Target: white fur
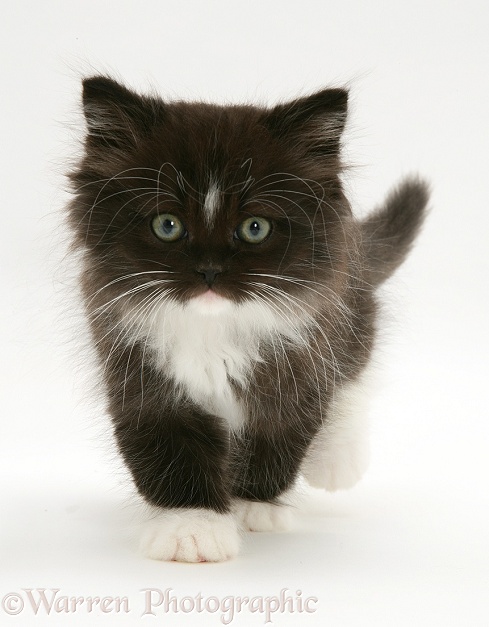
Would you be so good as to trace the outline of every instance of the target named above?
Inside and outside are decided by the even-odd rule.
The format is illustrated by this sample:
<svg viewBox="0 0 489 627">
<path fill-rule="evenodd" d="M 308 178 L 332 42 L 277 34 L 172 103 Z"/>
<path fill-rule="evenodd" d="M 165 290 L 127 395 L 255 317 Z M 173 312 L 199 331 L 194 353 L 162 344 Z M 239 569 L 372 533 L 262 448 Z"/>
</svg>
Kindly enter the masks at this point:
<svg viewBox="0 0 489 627">
<path fill-rule="evenodd" d="M 225 298 L 207 302 L 195 297 L 185 305 L 169 302 L 164 302 L 153 315 L 137 319 L 137 314 L 132 314 L 128 332 L 129 341 L 134 341 L 134 335 L 145 341 L 148 349 L 153 353 L 157 366 L 174 380 L 181 393 L 187 396 L 205 410 L 226 419 L 232 429 L 238 429 L 246 418 L 246 408 L 236 398 L 230 381 L 245 390 L 254 363 L 261 360 L 260 344 L 277 342 L 278 347 L 287 341 L 301 344 L 305 341 L 304 329 L 306 322 L 301 325 L 297 319 L 291 324 L 284 315 L 279 315 L 264 304 L 250 300 L 238 305 Z"/>
<path fill-rule="evenodd" d="M 292 520 L 291 511 L 286 505 L 278 504 L 273 504 L 266 502 L 259 502 L 240 500 L 235 503 L 234 510 L 239 522 L 244 530 L 249 531 L 261 532 L 268 531 L 285 531 L 291 529 Z"/>
<path fill-rule="evenodd" d="M 204 202 L 204 208 L 205 220 L 208 226 L 212 226 L 214 221 L 217 210 L 218 210 L 221 197 L 221 193 L 219 188 L 216 183 L 212 182 L 211 183 L 205 197 Z"/>
<path fill-rule="evenodd" d="M 141 548 L 145 556 L 155 560 L 190 562 L 218 562 L 227 560 L 238 555 L 240 544 L 240 537 L 236 520 L 232 514 L 220 514 L 210 510 L 200 509 L 173 509 L 171 510 L 160 510 L 156 515 L 147 525 L 142 537 Z"/>
<path fill-rule="evenodd" d="M 312 443 L 302 464 L 301 472 L 311 486 L 332 491 L 349 488 L 353 486 L 360 480 L 368 466 L 369 458 L 368 427 L 368 415 L 367 411 L 368 401 L 367 386 L 372 372 L 365 372 L 359 378 L 336 389 L 327 425 L 322 428 Z"/>
</svg>

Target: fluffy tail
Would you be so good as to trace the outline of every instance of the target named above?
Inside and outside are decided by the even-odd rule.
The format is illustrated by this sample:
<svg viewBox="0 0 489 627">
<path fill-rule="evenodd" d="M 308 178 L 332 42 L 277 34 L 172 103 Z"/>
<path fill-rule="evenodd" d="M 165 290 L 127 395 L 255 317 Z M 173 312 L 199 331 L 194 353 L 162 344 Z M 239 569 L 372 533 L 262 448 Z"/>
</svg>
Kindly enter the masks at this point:
<svg viewBox="0 0 489 627">
<path fill-rule="evenodd" d="M 426 215 L 426 208 L 429 198 L 429 189 L 426 183 L 416 178 L 411 178 L 403 182 L 389 194 L 384 204 L 361 222 L 363 244 L 367 260 L 364 278 L 369 284 L 376 286 L 382 283 L 401 265 L 411 248 Z"/>
</svg>

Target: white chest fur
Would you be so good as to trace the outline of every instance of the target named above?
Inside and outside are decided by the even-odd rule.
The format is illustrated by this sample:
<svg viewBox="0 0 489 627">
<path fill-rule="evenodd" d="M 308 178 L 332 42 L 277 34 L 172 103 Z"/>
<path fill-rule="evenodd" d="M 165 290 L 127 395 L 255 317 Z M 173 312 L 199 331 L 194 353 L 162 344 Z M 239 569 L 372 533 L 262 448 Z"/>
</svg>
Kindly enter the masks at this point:
<svg viewBox="0 0 489 627">
<path fill-rule="evenodd" d="M 157 366 L 174 381 L 180 394 L 189 398 L 203 409 L 228 421 L 230 429 L 238 429 L 247 418 L 246 403 L 236 397 L 234 386 L 246 390 L 253 364 L 261 360 L 260 347 L 265 343 L 274 343 L 278 335 L 291 341 L 302 343 L 305 339 L 298 334 L 301 326 L 296 319 L 293 324 L 263 303 L 254 301 L 237 305 L 224 298 L 211 304 L 194 299 L 185 305 L 169 302 L 164 303 L 150 316 L 139 317 L 137 312 L 133 312 L 128 328 L 131 338 L 142 339 L 156 358 Z"/>
<path fill-rule="evenodd" d="M 179 320 L 179 330 L 164 355 L 164 367 L 168 368 L 174 380 L 189 397 L 205 410 L 227 420 L 231 428 L 236 429 L 240 427 L 245 419 L 246 411 L 243 403 L 237 399 L 232 387 L 231 380 L 244 388 L 251 363 L 251 356 L 230 333 L 217 316 L 199 318 L 186 311 Z"/>
</svg>

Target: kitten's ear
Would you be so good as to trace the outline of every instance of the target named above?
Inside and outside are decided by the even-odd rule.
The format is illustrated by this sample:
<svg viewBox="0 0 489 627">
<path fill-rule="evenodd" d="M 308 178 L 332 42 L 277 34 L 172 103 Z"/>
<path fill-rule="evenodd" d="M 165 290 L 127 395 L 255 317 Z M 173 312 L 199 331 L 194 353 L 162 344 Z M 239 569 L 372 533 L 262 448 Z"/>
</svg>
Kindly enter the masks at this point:
<svg viewBox="0 0 489 627">
<path fill-rule="evenodd" d="M 120 149 L 127 150 L 135 147 L 141 138 L 145 136 L 156 123 L 162 114 L 163 106 L 161 102 L 152 98 L 140 96 L 108 77 L 98 76 L 89 78 L 83 80 L 83 106 L 88 132 L 88 147 Z"/>
<path fill-rule="evenodd" d="M 275 106 L 266 116 L 265 124 L 273 134 L 291 142 L 298 147 L 302 147 L 307 154 L 321 156 L 339 154 L 340 140 L 346 122 L 347 112 L 348 92 L 343 88 L 322 90 L 308 97 L 301 98 L 288 103 Z"/>
</svg>

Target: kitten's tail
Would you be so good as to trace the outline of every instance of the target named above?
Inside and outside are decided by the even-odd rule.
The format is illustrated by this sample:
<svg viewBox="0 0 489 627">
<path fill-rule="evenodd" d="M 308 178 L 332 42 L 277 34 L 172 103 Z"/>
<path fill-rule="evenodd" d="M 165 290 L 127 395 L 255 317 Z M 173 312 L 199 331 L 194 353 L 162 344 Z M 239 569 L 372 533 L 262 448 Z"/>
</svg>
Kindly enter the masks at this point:
<svg viewBox="0 0 489 627">
<path fill-rule="evenodd" d="M 374 286 L 381 284 L 401 265 L 411 248 L 426 215 L 426 208 L 429 198 L 429 187 L 425 182 L 417 178 L 410 178 L 403 182 L 389 194 L 383 205 L 377 209 L 361 223 L 363 243 L 367 261 L 364 276 L 365 281 Z"/>
</svg>

